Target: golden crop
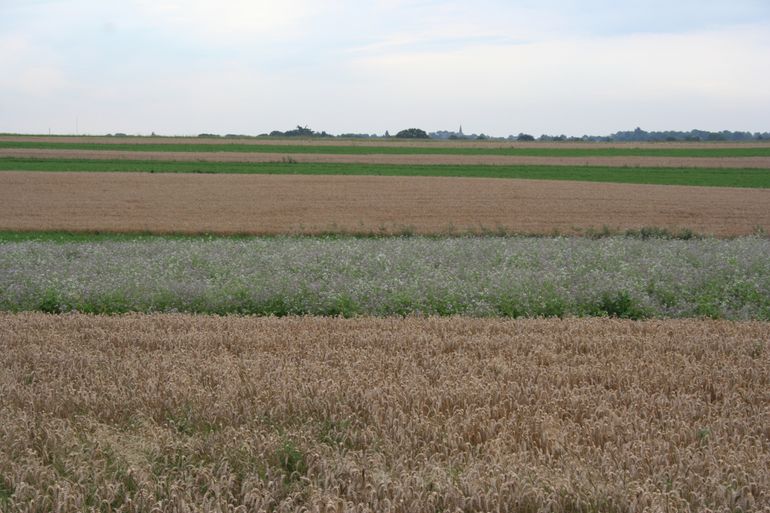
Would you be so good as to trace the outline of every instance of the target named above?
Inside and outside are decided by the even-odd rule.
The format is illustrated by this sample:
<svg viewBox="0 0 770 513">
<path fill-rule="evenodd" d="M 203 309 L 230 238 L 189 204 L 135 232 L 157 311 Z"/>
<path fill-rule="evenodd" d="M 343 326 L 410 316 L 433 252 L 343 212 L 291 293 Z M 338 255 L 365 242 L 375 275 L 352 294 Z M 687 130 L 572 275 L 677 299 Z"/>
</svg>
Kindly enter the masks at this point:
<svg viewBox="0 0 770 513">
<path fill-rule="evenodd" d="M 271 318 L 170 315 L 101 317 L 80 315 L 0 314 L 0 512 L 80 511 L 395 511 L 756 511 L 770 508 L 770 323 L 689 320 L 637 322 L 606 319 L 514 320 L 455 318 Z"/>
<path fill-rule="evenodd" d="M 724 236 L 748 235 L 759 230 L 770 231 L 770 213 L 767 190 L 733 188 L 527 180 L 504 180 L 491 178 L 279 175 L 25 172 L 3 171 L 0 175 L 0 230 L 29 231 L 96 231 L 100 232 L 292 234 L 347 233 L 374 234 L 413 233 L 423 234 L 500 233 L 579 234 L 605 226 L 615 231 L 653 227 Z"/>
</svg>

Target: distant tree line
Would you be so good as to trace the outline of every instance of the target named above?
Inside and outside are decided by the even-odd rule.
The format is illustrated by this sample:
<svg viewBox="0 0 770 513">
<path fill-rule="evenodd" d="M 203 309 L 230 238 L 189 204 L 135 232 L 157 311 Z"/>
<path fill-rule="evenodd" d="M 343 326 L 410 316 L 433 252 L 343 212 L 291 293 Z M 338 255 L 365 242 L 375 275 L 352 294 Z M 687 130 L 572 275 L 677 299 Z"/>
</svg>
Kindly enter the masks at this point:
<svg viewBox="0 0 770 513">
<path fill-rule="evenodd" d="M 479 140 L 516 141 L 522 142 L 535 141 L 557 142 L 563 141 L 618 142 L 637 142 L 646 141 L 653 142 L 676 141 L 737 141 L 770 140 L 770 132 L 727 131 L 713 132 L 695 129 L 688 131 L 646 131 L 638 127 L 634 130 L 628 131 L 621 131 L 605 136 L 585 135 L 581 136 L 551 135 L 543 134 L 538 137 L 525 133 L 503 137 L 495 137 L 480 133 L 464 134 L 461 129 L 457 132 L 444 130 L 428 133 L 420 128 L 409 128 L 399 131 L 392 137 L 387 130 L 383 135 L 363 133 L 344 133 L 337 135 L 330 134 L 325 131 L 317 132 L 305 126 L 297 125 L 295 129 L 284 131 L 275 130 L 268 133 L 259 134 L 259 137 L 296 137 L 319 138 L 331 137 L 348 138 L 364 138 L 369 139 L 394 137 L 412 139 Z M 225 134 L 226 138 L 245 138 L 254 136 L 235 134 Z M 197 137 L 222 137 L 221 135 L 209 133 L 201 133 Z M 119 137 L 126 134 L 114 134 Z"/>
<path fill-rule="evenodd" d="M 654 131 L 648 132 L 637 127 L 635 130 L 617 132 L 609 136 L 611 140 L 616 141 L 744 141 L 770 139 L 770 132 L 761 133 L 759 132 L 754 133 L 741 131 L 727 131 L 714 132 L 699 130 L 691 130 L 687 132 L 679 131 Z"/>
<path fill-rule="evenodd" d="M 632 131 L 621 131 L 605 136 L 585 135 L 581 136 L 551 135 L 544 134 L 537 137 L 530 134 L 522 133 L 505 137 L 491 137 L 484 134 L 473 134 L 467 135 L 456 132 L 446 131 L 433 132 L 429 134 L 432 139 L 461 139 L 482 140 L 486 139 L 514 141 L 545 141 L 549 142 L 572 141 L 607 142 L 638 142 L 647 141 L 651 142 L 680 141 L 737 141 L 770 140 L 770 132 L 727 131 L 711 132 L 702 130 L 680 131 L 646 131 L 639 128 Z"/>
</svg>

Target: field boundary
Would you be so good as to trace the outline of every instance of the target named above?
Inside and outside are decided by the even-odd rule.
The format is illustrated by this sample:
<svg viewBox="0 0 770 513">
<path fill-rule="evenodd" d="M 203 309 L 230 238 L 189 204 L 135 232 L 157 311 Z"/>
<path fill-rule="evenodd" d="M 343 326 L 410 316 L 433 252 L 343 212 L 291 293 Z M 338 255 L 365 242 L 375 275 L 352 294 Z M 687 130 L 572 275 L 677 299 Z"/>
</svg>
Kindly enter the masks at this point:
<svg viewBox="0 0 770 513">
<path fill-rule="evenodd" d="M 51 231 L 41 230 L 0 230 L 0 244 L 32 241 L 65 243 L 80 242 L 161 240 L 211 240 L 296 239 L 382 239 L 418 237 L 428 239 L 456 239 L 486 237 L 518 239 L 525 238 L 584 238 L 596 240 L 612 237 L 620 237 L 643 240 L 687 240 L 712 238 L 726 240 L 748 237 L 766 238 L 770 237 L 760 226 L 751 234 L 716 237 L 712 234 L 697 232 L 685 227 L 673 230 L 665 227 L 647 226 L 636 229 L 622 229 L 611 228 L 608 224 L 597 227 L 590 226 L 571 232 L 561 232 L 557 228 L 548 233 L 534 232 L 509 231 L 501 227 L 480 227 L 476 230 L 448 230 L 425 234 L 416 233 L 414 227 L 406 226 L 391 232 L 383 232 L 374 230 L 364 231 L 331 231 L 314 233 L 260 234 L 245 232 L 233 233 L 199 232 L 177 232 L 161 233 L 138 230 L 134 231 L 68 230 Z"/>
</svg>

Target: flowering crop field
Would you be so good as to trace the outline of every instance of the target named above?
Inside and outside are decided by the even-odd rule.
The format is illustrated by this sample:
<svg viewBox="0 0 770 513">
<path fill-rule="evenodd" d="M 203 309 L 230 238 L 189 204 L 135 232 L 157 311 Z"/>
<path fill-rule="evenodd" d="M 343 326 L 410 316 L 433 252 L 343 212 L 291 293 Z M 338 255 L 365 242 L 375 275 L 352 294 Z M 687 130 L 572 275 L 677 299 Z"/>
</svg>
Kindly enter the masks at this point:
<svg viewBox="0 0 770 513">
<path fill-rule="evenodd" d="M 15 513 L 94 511 L 149 512 L 509 512 L 742 512 L 770 510 L 770 323 L 749 321 L 576 319 L 360 318 L 197 316 L 174 314 L 108 316 L 0 313 L 0 512 Z"/>
<path fill-rule="evenodd" d="M 411 237 L 389 238 L 327 238 L 279 237 L 246 239 L 161 239 L 65 243 L 26 241 L 0 244 L 0 309 L 7 311 L 84 312 L 99 313 L 156 312 L 344 315 L 408 315 L 531 316 L 708 317 L 770 320 L 770 240 L 763 238 L 672 240 L 611 237 L 595 240 L 583 238 L 495 238 L 473 237 L 441 238 Z"/>
</svg>

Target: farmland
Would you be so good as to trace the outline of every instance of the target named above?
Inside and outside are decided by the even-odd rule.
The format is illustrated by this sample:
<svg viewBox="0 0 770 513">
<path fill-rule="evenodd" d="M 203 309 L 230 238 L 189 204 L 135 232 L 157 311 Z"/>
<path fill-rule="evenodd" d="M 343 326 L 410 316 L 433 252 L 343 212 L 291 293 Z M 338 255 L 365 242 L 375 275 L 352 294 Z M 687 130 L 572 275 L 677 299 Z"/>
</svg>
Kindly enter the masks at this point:
<svg viewBox="0 0 770 513">
<path fill-rule="evenodd" d="M 240 506 L 255 511 L 433 511 L 540 511 L 546 504 L 550 511 L 761 511 L 770 508 L 770 421 L 768 323 L 719 321 L 523 320 L 512 321 L 445 318 L 370 319 L 217 317 L 172 315 L 97 317 L 82 315 L 0 315 L 0 503 L 5 511 L 80 511 L 96 508 L 130 511 L 224 511 Z"/>
<path fill-rule="evenodd" d="M 90 243 L 20 242 L 0 247 L 0 310 L 74 311 L 103 313 L 184 311 L 197 313 L 283 315 L 388 315 L 557 316 L 684 317 L 705 316 L 735 319 L 770 319 L 770 243 L 765 238 L 746 238 L 732 241 L 708 240 L 642 240 L 611 236 L 600 240 L 568 238 L 421 238 L 326 239 L 281 237 L 268 239 L 107 241 Z"/>
<path fill-rule="evenodd" d="M 0 140 L 0 171 L 36 171 L 284 174 L 482 177 L 676 185 L 770 188 L 770 143 L 707 144 L 701 143 L 641 144 L 510 143 L 469 141 L 448 141 L 287 139 L 92 137 L 22 137 L 2 136 Z"/>
<path fill-rule="evenodd" d="M 567 167 L 584 166 L 652 168 L 760 169 L 765 170 L 770 169 L 770 157 L 697 157 L 693 158 L 644 156 L 594 156 L 578 157 L 562 156 L 492 155 L 414 154 L 325 154 L 260 153 L 171 151 L 154 152 L 150 151 L 92 150 L 4 149 L 0 149 L 0 158 L 26 159 L 101 160 L 121 160 L 191 162 L 264 163 L 318 163 L 372 165 L 380 164 L 418 166 L 481 166 L 562 166 Z"/>
<path fill-rule="evenodd" d="M 711 151 L 715 150 L 756 149 L 767 151 L 770 147 L 770 140 L 737 141 L 723 141 L 609 142 L 555 141 L 550 142 L 532 141 L 404 139 L 394 138 L 364 139 L 360 138 L 288 137 L 207 137 L 175 136 L 89 136 L 60 135 L 54 136 L 1 134 L 0 142 L 9 147 L 22 143 L 43 145 L 50 144 L 96 144 L 105 146 L 122 145 L 136 146 L 148 144 L 174 146 L 273 146 L 277 147 L 298 146 L 307 146 L 327 148 L 344 147 L 369 148 L 405 148 L 446 149 L 462 149 L 472 148 L 485 150 L 496 149 L 607 150 L 666 150 Z"/>
<path fill-rule="evenodd" d="M 473 178 L 344 176 L 156 174 L 142 173 L 46 173 L 9 171 L 0 173 L 0 229 L 22 231 L 44 230 L 173 233 L 315 234 L 332 233 L 386 234 L 412 232 L 421 234 L 500 233 L 584 234 L 589 229 L 602 230 L 605 225 L 614 231 L 654 226 L 676 231 L 683 229 L 722 236 L 749 235 L 759 230 L 770 231 L 770 190 L 708 187 L 686 187 L 555 181 L 504 180 Z"/>
<path fill-rule="evenodd" d="M 715 168 L 695 167 L 622 167 L 575 165 L 505 164 L 485 165 L 431 164 L 302 162 L 282 156 L 276 156 L 271 160 L 260 162 L 223 161 L 219 156 L 216 160 L 110 160 L 99 158 L 86 159 L 32 158 L 0 157 L 0 171 L 94 172 L 192 173 L 197 174 L 279 174 L 369 176 L 427 176 L 556 180 L 619 183 L 753 188 L 770 188 L 770 171 L 763 169 L 719 167 Z M 732 161 L 719 161 L 718 165 L 735 165 Z"/>
<path fill-rule="evenodd" d="M 225 143 L 202 141 L 178 141 L 159 143 L 152 139 L 135 142 L 115 142 L 109 139 L 102 139 L 97 142 L 90 142 L 85 138 L 78 142 L 47 140 L 43 141 L 25 140 L 16 141 L 6 138 L 0 140 L 0 149 L 80 150 L 85 151 L 107 151 L 111 150 L 153 152 L 231 152 L 254 153 L 362 155 L 378 154 L 401 155 L 481 155 L 504 156 L 573 157 L 670 157 L 685 158 L 770 157 L 770 145 L 745 145 L 714 147 L 706 144 L 689 147 L 678 146 L 674 147 L 657 146 L 653 147 L 633 146 L 596 146 L 589 144 L 578 147 L 560 147 L 554 144 L 537 146 L 531 145 L 523 146 L 511 143 L 507 146 L 493 145 L 464 145 L 460 143 L 452 145 L 403 145 L 398 142 L 389 144 L 369 145 L 317 144 L 312 141 L 299 144 L 286 141 L 282 144 L 273 144 L 264 141 L 260 144 L 245 144 L 239 141 L 232 141 Z"/>
<path fill-rule="evenodd" d="M 755 511 L 770 510 L 770 345 L 770 146 L 766 143 L 557 144 L 481 142 L 2 136 L 0 140 L 0 512 L 95 511 L 156 512 L 209 511 L 582 511 Z"/>
</svg>

